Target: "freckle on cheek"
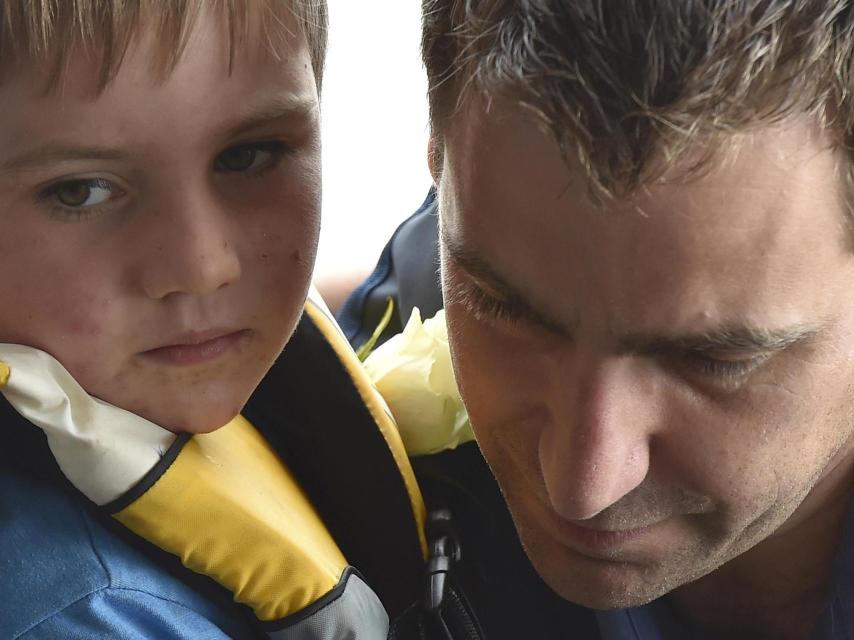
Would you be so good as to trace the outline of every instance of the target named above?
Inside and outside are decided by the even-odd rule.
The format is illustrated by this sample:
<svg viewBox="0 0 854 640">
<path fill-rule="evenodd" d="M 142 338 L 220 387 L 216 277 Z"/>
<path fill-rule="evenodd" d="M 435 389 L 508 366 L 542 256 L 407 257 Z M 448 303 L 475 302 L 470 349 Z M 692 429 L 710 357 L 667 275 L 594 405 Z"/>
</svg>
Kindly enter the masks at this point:
<svg viewBox="0 0 854 640">
<path fill-rule="evenodd" d="M 80 320 L 71 320 L 67 325 L 67 333 L 76 336 L 84 336 L 95 337 L 101 334 L 101 327 L 97 323 Z"/>
<path fill-rule="evenodd" d="M 302 268 L 311 268 L 312 266 L 311 262 L 305 258 L 304 254 L 301 250 L 297 249 L 291 254 L 290 258 L 292 262 Z"/>
<path fill-rule="evenodd" d="M 111 301 L 107 298 L 81 298 L 72 308 L 64 308 L 62 315 L 67 319 L 63 326 L 68 335 L 77 336 L 97 337 L 103 333 L 105 320 L 110 315 Z"/>
</svg>

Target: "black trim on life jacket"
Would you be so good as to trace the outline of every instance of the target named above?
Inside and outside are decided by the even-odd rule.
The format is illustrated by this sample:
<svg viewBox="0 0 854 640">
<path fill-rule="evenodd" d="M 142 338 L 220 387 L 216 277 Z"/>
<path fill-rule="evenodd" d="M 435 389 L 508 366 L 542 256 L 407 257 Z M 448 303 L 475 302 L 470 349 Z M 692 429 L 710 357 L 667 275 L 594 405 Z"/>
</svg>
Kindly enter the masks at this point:
<svg viewBox="0 0 854 640">
<path fill-rule="evenodd" d="M 115 514 L 121 511 L 137 500 L 152 487 L 169 468 L 178 456 L 182 449 L 193 435 L 189 433 L 180 433 L 164 454 L 158 463 L 150 470 L 143 477 L 137 484 L 124 494 L 116 499 L 102 506 L 107 513 Z"/>
<path fill-rule="evenodd" d="M 420 597 L 424 564 L 419 527 L 414 517 L 411 497 L 387 441 L 338 355 L 308 315 L 304 314 L 286 349 L 253 394 L 242 413 L 268 441 L 296 478 L 348 561 L 378 595 L 390 616 L 394 616 Z M 26 461 L 42 468 L 26 470 L 24 475 L 40 477 L 82 498 L 90 512 L 106 514 L 105 508 L 97 509 L 69 483 L 59 470 L 43 432 L 19 415 L 0 394 L 0 419 L 5 430 L 13 431 L 12 450 L 7 449 L 13 468 Z M 183 435 L 167 451 L 167 455 L 130 491 L 134 494 L 107 505 L 113 513 L 141 496 L 165 473 L 189 436 Z M 27 454 L 20 461 L 15 439 L 26 440 Z M 128 532 L 122 538 L 136 538 Z"/>
<path fill-rule="evenodd" d="M 0 423 L 4 436 L 4 445 L 0 449 L 0 482 L 5 474 L 20 478 L 37 487 L 47 487 L 64 495 L 77 504 L 90 518 L 159 568 L 221 608 L 233 611 L 234 616 L 238 616 L 248 623 L 256 624 L 254 614 L 247 606 L 233 601 L 233 595 L 210 578 L 190 571 L 183 566 L 179 558 L 155 546 L 132 532 L 91 501 L 67 480 L 62 472 L 49 447 L 45 433 L 20 415 L 4 396 L 0 393 Z"/>
<path fill-rule="evenodd" d="M 295 625 L 304 620 L 309 618 L 322 609 L 330 605 L 343 595 L 346 590 L 349 578 L 353 575 L 360 575 L 353 567 L 347 567 L 344 571 L 337 585 L 322 597 L 300 611 L 289 616 L 283 620 L 279 620 L 272 622 L 258 624 L 266 632 L 271 632 L 280 631 Z"/>
<path fill-rule="evenodd" d="M 355 567 L 381 599 L 390 616 L 394 617 L 419 597 L 424 563 L 410 497 L 386 442 L 349 375 L 331 346 L 305 313 L 285 351 L 258 387 L 242 413 L 268 440 L 297 479 L 350 564 Z"/>
</svg>

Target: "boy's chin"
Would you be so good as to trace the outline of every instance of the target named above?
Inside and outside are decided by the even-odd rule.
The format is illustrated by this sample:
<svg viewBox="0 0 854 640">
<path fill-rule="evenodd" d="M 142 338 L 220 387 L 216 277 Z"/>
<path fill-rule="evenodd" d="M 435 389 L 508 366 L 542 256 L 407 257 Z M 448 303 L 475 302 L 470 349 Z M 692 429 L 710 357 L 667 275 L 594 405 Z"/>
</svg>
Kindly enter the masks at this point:
<svg viewBox="0 0 854 640">
<path fill-rule="evenodd" d="M 239 411 L 225 418 L 221 418 L 214 420 L 201 421 L 191 420 L 179 423 L 175 426 L 170 425 L 164 427 L 173 432 L 178 433 L 203 434 L 210 433 L 215 431 L 229 423 L 233 418 L 237 416 Z"/>
<path fill-rule="evenodd" d="M 163 428 L 175 433 L 203 434 L 213 432 L 231 422 L 243 409 L 265 371 L 241 371 L 237 374 L 219 377 L 213 380 L 201 380 L 194 384 L 187 384 L 182 381 L 149 385 L 147 395 L 130 397 L 100 397 L 105 400 L 125 409 Z"/>
<path fill-rule="evenodd" d="M 192 407 L 183 406 L 154 412 L 138 412 L 142 417 L 174 433 L 204 434 L 213 432 L 226 425 L 238 415 L 242 409 L 243 404 L 228 405 L 223 403 L 223 406 L 213 407 L 204 405 L 198 410 L 194 411 Z"/>
</svg>

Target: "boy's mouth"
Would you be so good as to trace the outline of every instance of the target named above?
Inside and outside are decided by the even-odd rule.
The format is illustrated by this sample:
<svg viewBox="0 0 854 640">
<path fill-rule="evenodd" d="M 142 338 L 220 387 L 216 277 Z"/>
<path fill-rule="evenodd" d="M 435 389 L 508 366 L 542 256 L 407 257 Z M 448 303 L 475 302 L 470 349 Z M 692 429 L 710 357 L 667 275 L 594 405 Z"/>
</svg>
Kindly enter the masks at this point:
<svg viewBox="0 0 854 640">
<path fill-rule="evenodd" d="M 189 366 L 209 362 L 219 357 L 238 346 L 250 337 L 252 332 L 248 329 L 235 331 L 225 330 L 213 330 L 202 332 L 193 332 L 179 338 L 175 343 L 142 352 L 142 356 L 160 363 L 176 366 Z"/>
</svg>

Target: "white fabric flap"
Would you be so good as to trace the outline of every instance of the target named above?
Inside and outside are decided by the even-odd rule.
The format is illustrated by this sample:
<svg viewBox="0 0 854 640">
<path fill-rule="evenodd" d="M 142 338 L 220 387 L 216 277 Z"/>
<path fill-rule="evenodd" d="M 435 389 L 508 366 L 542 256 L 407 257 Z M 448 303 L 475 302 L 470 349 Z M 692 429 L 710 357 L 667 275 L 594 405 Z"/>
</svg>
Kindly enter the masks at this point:
<svg viewBox="0 0 854 640">
<path fill-rule="evenodd" d="M 30 347 L 0 343 L 0 360 L 8 365 L 11 371 L 8 383 L 0 390 L 17 412 L 46 433 L 51 450 L 61 469 L 70 482 L 96 504 L 106 504 L 125 494 L 156 464 L 176 438 L 175 434 L 136 415 L 92 397 L 86 393 L 59 362 L 47 353 Z"/>
</svg>

